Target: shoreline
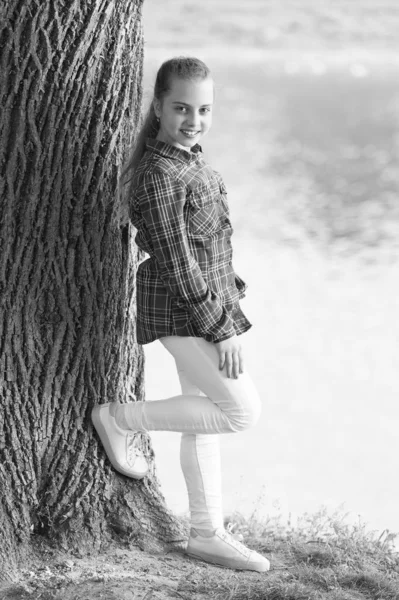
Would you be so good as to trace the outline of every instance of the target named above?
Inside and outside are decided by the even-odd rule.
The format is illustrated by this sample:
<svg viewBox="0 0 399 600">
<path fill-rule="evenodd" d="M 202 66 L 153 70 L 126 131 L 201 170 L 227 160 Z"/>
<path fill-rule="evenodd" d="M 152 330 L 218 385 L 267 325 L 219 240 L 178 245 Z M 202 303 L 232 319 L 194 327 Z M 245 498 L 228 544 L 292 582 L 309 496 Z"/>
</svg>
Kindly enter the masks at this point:
<svg viewBox="0 0 399 600">
<path fill-rule="evenodd" d="M 146 60 L 164 59 L 166 54 L 167 56 L 189 54 L 213 60 L 234 61 L 245 63 L 249 61 L 273 63 L 282 63 L 290 62 L 297 63 L 302 66 L 311 66 L 316 61 L 321 61 L 329 67 L 338 68 L 361 62 L 370 67 L 383 65 L 387 68 L 399 68 L 399 51 L 395 49 L 389 50 L 355 47 L 348 47 L 344 49 L 302 48 L 294 48 L 273 49 L 241 46 L 231 47 L 224 44 L 209 46 L 211 47 L 182 45 L 176 46 L 156 46 L 145 43 L 144 52 Z"/>
</svg>

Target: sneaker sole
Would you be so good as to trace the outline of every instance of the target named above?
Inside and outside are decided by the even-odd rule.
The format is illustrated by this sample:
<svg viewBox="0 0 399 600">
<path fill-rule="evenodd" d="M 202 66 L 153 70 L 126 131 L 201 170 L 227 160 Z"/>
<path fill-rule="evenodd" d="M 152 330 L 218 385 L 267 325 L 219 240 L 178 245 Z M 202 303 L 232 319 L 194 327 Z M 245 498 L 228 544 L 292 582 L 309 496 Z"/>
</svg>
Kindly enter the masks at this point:
<svg viewBox="0 0 399 600">
<path fill-rule="evenodd" d="M 205 557 L 186 550 L 186 554 L 191 558 L 205 562 L 209 564 L 213 564 L 217 566 L 233 570 L 245 570 L 257 572 L 266 572 L 270 570 L 270 566 L 266 568 L 262 569 L 257 569 L 246 566 L 245 567 L 233 566 L 223 563 L 211 557 Z"/>
<path fill-rule="evenodd" d="M 102 405 L 98 405 L 93 408 L 91 415 L 92 422 L 95 428 L 103 446 L 108 458 L 115 470 L 122 474 L 131 478 L 138 479 L 143 479 L 149 471 L 148 464 L 145 472 L 139 472 L 133 473 L 121 467 L 115 456 L 113 452 L 112 447 L 109 442 L 109 438 L 106 430 L 101 420 L 100 414 Z"/>
</svg>

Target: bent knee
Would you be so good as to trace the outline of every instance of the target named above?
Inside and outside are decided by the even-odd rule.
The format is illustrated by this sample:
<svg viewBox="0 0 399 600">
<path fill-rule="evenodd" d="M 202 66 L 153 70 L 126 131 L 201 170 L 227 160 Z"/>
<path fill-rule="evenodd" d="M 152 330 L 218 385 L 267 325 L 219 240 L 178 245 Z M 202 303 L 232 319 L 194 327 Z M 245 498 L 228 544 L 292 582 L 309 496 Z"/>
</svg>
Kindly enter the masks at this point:
<svg viewBox="0 0 399 600">
<path fill-rule="evenodd" d="M 233 432 L 238 432 L 246 430 L 256 425 L 259 420 L 261 412 L 261 405 L 259 397 L 257 394 L 253 394 L 247 400 L 244 406 L 242 406 L 240 411 L 233 415 L 230 415 L 230 421 L 231 427 Z"/>
</svg>

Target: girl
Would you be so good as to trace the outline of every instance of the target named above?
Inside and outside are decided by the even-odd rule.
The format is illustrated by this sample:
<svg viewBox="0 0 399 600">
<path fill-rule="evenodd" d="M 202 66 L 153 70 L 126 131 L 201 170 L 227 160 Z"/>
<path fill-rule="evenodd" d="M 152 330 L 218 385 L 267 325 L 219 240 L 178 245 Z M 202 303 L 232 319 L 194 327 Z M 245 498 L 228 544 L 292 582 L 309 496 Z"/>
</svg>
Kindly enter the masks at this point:
<svg viewBox="0 0 399 600">
<path fill-rule="evenodd" d="M 252 381 L 244 370 L 242 351 L 238 336 L 252 327 L 238 305 L 246 284 L 234 273 L 232 264 L 231 227 L 225 189 L 222 179 L 204 160 L 198 142 L 211 128 L 214 87 L 209 69 L 199 59 L 182 57 L 166 61 L 158 70 L 153 99 L 130 161 L 125 171 L 130 183 L 129 208 L 131 220 L 137 229 L 136 244 L 150 256 L 139 265 L 137 276 L 137 341 L 143 345 L 158 339 L 175 359 L 183 395 L 158 401 L 102 404 L 93 408 L 92 419 L 110 460 L 116 469 L 130 477 L 142 478 L 148 470 L 147 460 L 134 449 L 134 432 L 156 430 L 181 432 L 181 465 L 188 489 L 191 523 L 187 554 L 205 561 L 231 568 L 264 571 L 269 570 L 269 560 L 249 549 L 224 529 L 221 496 L 221 475 L 218 434 L 241 431 L 255 424 L 260 414 L 260 401 Z"/>
</svg>

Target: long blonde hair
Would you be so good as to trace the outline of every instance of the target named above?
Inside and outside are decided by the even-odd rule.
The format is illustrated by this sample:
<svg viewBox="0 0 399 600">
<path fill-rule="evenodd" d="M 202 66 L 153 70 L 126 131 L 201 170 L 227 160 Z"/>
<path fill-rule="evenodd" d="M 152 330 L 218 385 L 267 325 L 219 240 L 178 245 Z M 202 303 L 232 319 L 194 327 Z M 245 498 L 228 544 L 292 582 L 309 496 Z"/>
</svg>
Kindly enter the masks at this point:
<svg viewBox="0 0 399 600">
<path fill-rule="evenodd" d="M 154 96 L 140 129 L 134 141 L 131 154 L 122 171 L 120 184 L 121 195 L 120 214 L 119 216 L 120 224 L 125 224 L 128 219 L 129 200 L 134 189 L 135 185 L 135 181 L 134 174 L 145 152 L 147 138 L 156 138 L 159 131 L 159 121 L 156 116 L 154 108 L 154 98 L 161 102 L 166 93 L 171 90 L 171 82 L 173 77 L 187 80 L 194 79 L 205 79 L 211 75 L 210 69 L 199 59 L 192 57 L 174 57 L 164 62 L 160 67 L 157 73 L 154 89 Z"/>
</svg>

